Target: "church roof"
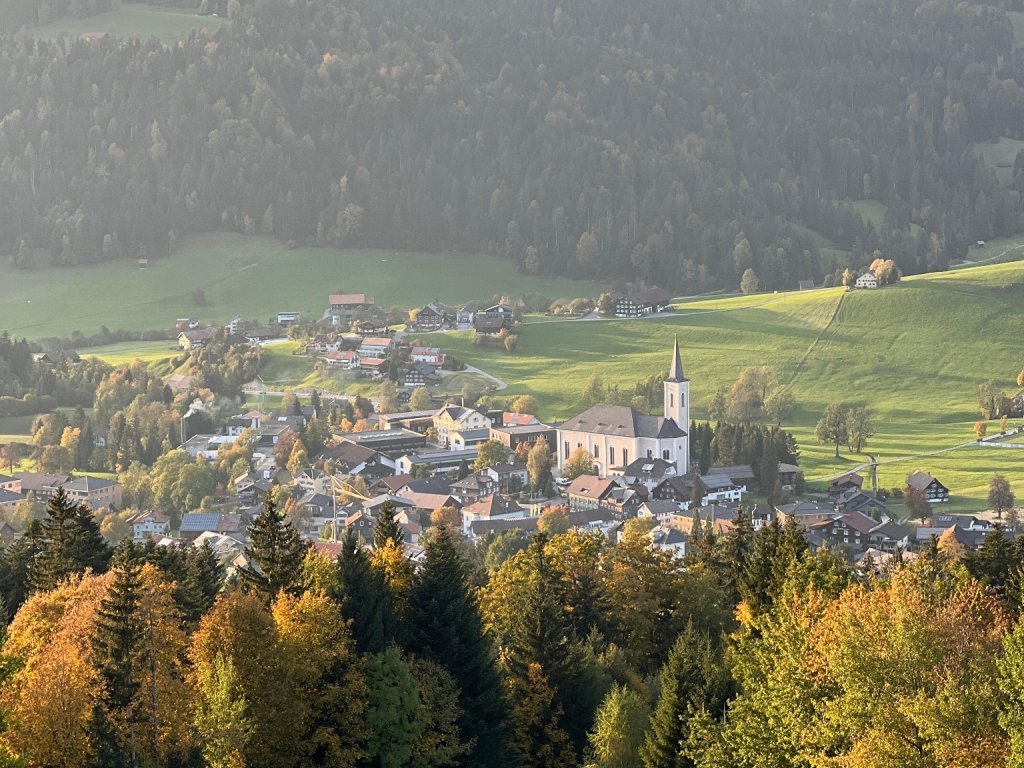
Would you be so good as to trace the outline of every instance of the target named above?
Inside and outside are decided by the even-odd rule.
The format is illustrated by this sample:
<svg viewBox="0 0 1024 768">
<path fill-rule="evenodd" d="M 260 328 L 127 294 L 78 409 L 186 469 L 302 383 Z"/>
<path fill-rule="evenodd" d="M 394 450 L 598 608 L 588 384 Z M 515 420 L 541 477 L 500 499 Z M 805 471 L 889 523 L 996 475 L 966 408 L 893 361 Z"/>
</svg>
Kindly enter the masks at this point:
<svg viewBox="0 0 1024 768">
<path fill-rule="evenodd" d="M 628 406 L 604 405 L 595 405 L 561 425 L 560 430 L 585 432 L 613 436 L 635 438 L 654 438 L 665 439 L 683 437 L 687 434 L 674 420 L 658 416 L 650 416 L 643 414 Z"/>
</svg>

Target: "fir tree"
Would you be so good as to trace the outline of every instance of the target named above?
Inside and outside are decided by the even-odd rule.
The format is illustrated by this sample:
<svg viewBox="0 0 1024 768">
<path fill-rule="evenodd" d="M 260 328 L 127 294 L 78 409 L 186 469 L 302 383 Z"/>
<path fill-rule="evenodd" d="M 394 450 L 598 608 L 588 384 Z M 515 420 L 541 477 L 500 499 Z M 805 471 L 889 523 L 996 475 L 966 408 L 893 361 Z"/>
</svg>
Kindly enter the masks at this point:
<svg viewBox="0 0 1024 768">
<path fill-rule="evenodd" d="M 739 582 L 739 591 L 741 599 L 745 601 L 750 609 L 757 616 L 769 608 L 772 600 L 773 568 L 782 537 L 782 528 L 777 519 L 773 518 L 767 525 L 763 526 L 754 538 L 752 550 Z"/>
<path fill-rule="evenodd" d="M 190 549 L 186 555 L 185 576 L 179 583 L 176 598 L 187 620 L 194 623 L 198 621 L 212 606 L 223 585 L 223 569 L 209 543 L 205 542 L 202 547 Z"/>
<path fill-rule="evenodd" d="M 48 501 L 46 509 L 46 519 L 42 522 L 41 550 L 28 568 L 28 580 L 31 591 L 50 591 L 70 575 L 81 573 L 88 569 L 98 573 L 107 570 L 111 556 L 110 548 L 103 538 L 90 508 L 83 504 L 74 505 L 61 486 Z"/>
<path fill-rule="evenodd" d="M 28 526 L 23 536 L 15 540 L 2 554 L 3 568 L 0 572 L 0 591 L 11 618 L 27 598 L 29 589 L 28 576 L 31 565 L 43 549 L 43 531 L 41 522 L 33 519 Z"/>
<path fill-rule="evenodd" d="M 404 542 L 404 531 L 395 519 L 395 506 L 390 502 L 385 502 L 378 511 L 373 530 L 373 544 L 375 549 L 383 549 L 392 543 L 401 549 Z"/>
<path fill-rule="evenodd" d="M 718 661 L 717 653 L 709 637 L 697 630 L 690 624 L 676 642 L 660 674 L 659 681 L 660 694 L 645 741 L 640 751 L 645 768 L 692 768 L 693 763 L 680 747 L 689 737 L 689 720 L 693 712 L 704 709 L 715 716 L 720 712 L 726 700 L 728 689 L 728 676 Z"/>
<path fill-rule="evenodd" d="M 366 553 L 361 546 L 354 528 L 348 528 L 345 533 L 342 542 L 342 550 L 338 560 L 340 591 L 339 598 L 342 614 L 350 623 L 356 650 L 360 653 L 378 653 L 384 651 L 395 632 L 392 603 L 383 575 L 372 566 Z"/>
<path fill-rule="evenodd" d="M 265 498 L 263 511 L 253 520 L 248 530 L 250 544 L 245 551 L 250 564 L 240 570 L 241 577 L 269 602 L 282 590 L 292 593 L 300 587 L 302 564 L 306 548 L 291 523 L 279 512 L 272 493 Z"/>
<path fill-rule="evenodd" d="M 446 668 L 457 683 L 460 693 L 460 732 L 475 745 L 464 764 L 470 768 L 498 768 L 514 764 L 508 748 L 508 726 L 509 710 L 502 694 L 500 682 L 490 645 L 484 631 L 478 606 L 468 583 L 467 566 L 455 543 L 454 535 L 447 526 L 440 526 L 426 547 L 425 558 L 412 591 L 409 614 L 410 652 Z"/>
</svg>

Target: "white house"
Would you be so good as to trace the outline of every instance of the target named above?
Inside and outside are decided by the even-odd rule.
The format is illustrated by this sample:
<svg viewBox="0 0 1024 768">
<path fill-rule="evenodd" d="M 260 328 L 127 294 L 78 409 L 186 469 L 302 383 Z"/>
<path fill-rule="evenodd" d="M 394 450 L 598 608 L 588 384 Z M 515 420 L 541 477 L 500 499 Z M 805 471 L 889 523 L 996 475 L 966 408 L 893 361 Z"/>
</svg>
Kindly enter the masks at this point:
<svg viewBox="0 0 1024 768">
<path fill-rule="evenodd" d="M 878 288 L 878 280 L 874 273 L 869 271 L 858 277 L 855 283 L 855 287 L 859 289 L 873 289 Z"/>
<path fill-rule="evenodd" d="M 362 341 L 359 351 L 359 358 L 384 358 L 389 356 L 395 345 L 392 339 L 384 337 L 365 337 Z"/>
<path fill-rule="evenodd" d="M 410 360 L 413 362 L 420 362 L 438 366 L 442 364 L 444 360 L 444 356 L 440 349 L 431 347 L 412 347 L 410 351 Z"/>
<path fill-rule="evenodd" d="M 169 529 L 169 519 L 158 512 L 151 511 L 137 513 L 127 521 L 133 527 L 133 541 L 143 541 L 152 537 L 162 537 L 166 535 Z"/>
<path fill-rule="evenodd" d="M 489 430 L 491 424 L 488 418 L 483 414 L 473 409 L 455 405 L 447 405 L 434 414 L 433 425 L 438 434 L 438 442 L 447 447 L 451 447 L 451 435 L 456 432 L 465 432 L 475 430 Z"/>
<path fill-rule="evenodd" d="M 689 424 L 689 382 L 683 374 L 678 344 L 676 339 L 669 376 L 663 383 L 663 416 L 649 416 L 626 406 L 596 405 L 562 424 L 558 429 L 558 463 L 561 468 L 577 449 L 583 448 L 593 456 L 599 475 L 620 474 L 637 458 L 660 459 L 675 465 L 676 473 L 682 475 L 689 471 L 689 443 L 686 429 Z"/>
</svg>

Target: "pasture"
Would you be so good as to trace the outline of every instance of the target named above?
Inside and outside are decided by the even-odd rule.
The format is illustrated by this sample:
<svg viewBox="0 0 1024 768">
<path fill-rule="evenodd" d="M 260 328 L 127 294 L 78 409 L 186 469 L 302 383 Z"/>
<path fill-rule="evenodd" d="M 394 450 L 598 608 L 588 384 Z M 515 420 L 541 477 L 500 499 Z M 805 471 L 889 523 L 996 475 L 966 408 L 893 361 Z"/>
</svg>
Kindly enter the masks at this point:
<svg viewBox="0 0 1024 768">
<path fill-rule="evenodd" d="M 85 18 L 66 17 L 30 30 L 34 36 L 43 39 L 56 39 L 60 37 L 78 38 L 84 35 L 103 34 L 119 38 L 157 38 L 165 42 L 171 42 L 186 37 L 193 31 L 202 30 L 216 31 L 225 23 L 224 19 L 212 16 L 201 16 L 191 10 L 134 3 L 126 3 L 116 10 Z"/>
</svg>

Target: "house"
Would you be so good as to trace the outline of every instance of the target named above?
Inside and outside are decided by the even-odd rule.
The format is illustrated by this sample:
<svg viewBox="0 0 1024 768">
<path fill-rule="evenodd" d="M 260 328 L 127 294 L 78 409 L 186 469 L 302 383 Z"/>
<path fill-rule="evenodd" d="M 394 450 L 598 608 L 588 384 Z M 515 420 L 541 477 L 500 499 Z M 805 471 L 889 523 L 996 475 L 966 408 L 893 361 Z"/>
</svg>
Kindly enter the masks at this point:
<svg viewBox="0 0 1024 768">
<path fill-rule="evenodd" d="M 464 531 L 470 539 L 477 540 L 490 535 L 495 535 L 515 530 L 530 534 L 537 530 L 539 517 L 519 517 L 515 518 L 483 519 L 474 520 L 464 527 Z"/>
<path fill-rule="evenodd" d="M 328 313 L 336 325 L 341 318 L 349 318 L 356 314 L 368 311 L 374 307 L 374 297 L 361 294 L 334 294 L 329 296 L 329 306 Z"/>
<path fill-rule="evenodd" d="M 183 516 L 179 531 L 181 538 L 186 541 L 193 541 L 201 534 L 205 532 L 217 533 L 234 538 L 244 536 L 244 527 L 238 514 L 223 514 L 198 512 L 196 513 L 188 513 Z"/>
<path fill-rule="evenodd" d="M 993 524 L 987 520 L 968 515 L 942 514 L 938 515 L 934 515 L 924 524 L 928 527 L 932 527 L 944 529 L 954 526 L 968 531 L 986 533 L 992 531 L 994 528 Z"/>
<path fill-rule="evenodd" d="M 510 330 L 514 324 L 514 309 L 508 304 L 501 303 L 477 312 L 473 318 L 473 326 L 477 333 L 486 334 L 497 334 L 504 330 Z"/>
<path fill-rule="evenodd" d="M 347 517 L 344 524 L 346 529 L 354 528 L 358 536 L 364 544 L 370 544 L 373 540 L 373 532 L 375 524 L 375 516 L 370 512 L 364 509 L 360 509 Z"/>
<path fill-rule="evenodd" d="M 464 504 L 471 504 L 482 498 L 498 493 L 499 485 L 497 479 L 485 473 L 471 475 L 450 485 L 450 489 L 452 494 Z"/>
<path fill-rule="evenodd" d="M 939 503 L 948 502 L 950 497 L 948 488 L 941 483 L 937 478 L 925 472 L 918 470 L 914 470 L 908 477 L 906 481 L 907 486 L 924 492 L 925 497 L 929 503 Z"/>
<path fill-rule="evenodd" d="M 0 524 L 0 548 L 3 548 L 22 536 L 19 531 L 5 521 Z"/>
<path fill-rule="evenodd" d="M 852 489 L 838 497 L 836 501 L 836 510 L 840 512 L 859 512 L 880 520 L 883 515 L 887 516 L 888 508 L 886 504 L 873 496 L 860 490 Z"/>
<path fill-rule="evenodd" d="M 784 523 L 791 518 L 798 526 L 806 528 L 814 524 L 833 519 L 835 512 L 833 505 L 827 505 L 816 502 L 796 502 L 775 507 L 776 517 Z"/>
<path fill-rule="evenodd" d="M 650 490 L 657 486 L 667 478 L 676 476 L 676 467 L 674 463 L 660 458 L 638 458 L 625 467 L 622 474 L 622 478 L 626 485 L 641 485 Z"/>
<path fill-rule="evenodd" d="M 0 510 L 9 512 L 13 510 L 18 503 L 26 498 L 17 492 L 1 488 L 0 489 Z"/>
<path fill-rule="evenodd" d="M 562 424 L 558 429 L 558 466 L 563 467 L 573 453 L 582 448 L 591 454 L 600 474 L 622 473 L 636 458 L 659 458 L 675 464 L 677 474 L 685 474 L 689 469 L 689 441 L 685 430 L 689 425 L 689 382 L 683 374 L 677 340 L 674 346 L 669 375 L 663 384 L 663 416 L 649 416 L 627 406 L 607 405 L 596 405 Z"/>
<path fill-rule="evenodd" d="M 387 358 L 395 348 L 395 343 L 392 338 L 375 336 L 368 336 L 363 338 L 362 342 L 358 350 L 360 359 L 369 358 Z"/>
<path fill-rule="evenodd" d="M 670 526 L 658 526 L 650 531 L 650 537 L 655 547 L 661 550 L 669 552 L 678 558 L 683 558 L 686 556 L 689 537 L 688 535 Z"/>
<path fill-rule="evenodd" d="M 243 336 L 249 344 L 258 345 L 279 337 L 281 336 L 280 332 L 267 327 L 257 327 L 243 332 Z"/>
<path fill-rule="evenodd" d="M 869 547 L 889 553 L 893 553 L 898 549 L 902 551 L 908 548 L 910 541 L 911 533 L 910 529 L 894 522 L 885 522 L 870 531 L 868 537 Z"/>
<path fill-rule="evenodd" d="M 605 478 L 605 479 L 590 475 L 581 475 L 573 480 L 568 489 L 566 494 L 568 498 L 570 509 L 574 510 L 598 508 L 609 495 L 616 484 L 614 480 Z"/>
<path fill-rule="evenodd" d="M 610 295 L 614 305 L 614 313 L 616 317 L 635 317 L 662 312 L 669 308 L 672 296 L 669 292 L 657 287 L 637 289 L 625 294 L 616 292 Z"/>
<path fill-rule="evenodd" d="M 869 546 L 868 538 L 871 531 L 879 526 L 879 522 L 856 511 L 834 516 L 830 519 L 817 522 L 810 525 L 807 530 L 818 535 L 826 547 L 833 548 L 841 547 L 854 552 L 858 552 Z"/>
<path fill-rule="evenodd" d="M 851 490 L 861 490 L 863 483 L 863 478 L 857 473 L 850 472 L 841 475 L 833 479 L 830 485 L 828 493 L 831 498 L 837 498 L 843 494 Z"/>
<path fill-rule="evenodd" d="M 16 477 L 20 486 L 20 493 L 26 496 L 30 493 L 34 494 L 35 498 L 41 502 L 48 501 L 53 495 L 57 488 L 72 480 L 72 476 L 59 474 L 37 473 L 18 473 Z"/>
<path fill-rule="evenodd" d="M 433 427 L 433 420 L 436 409 L 402 412 L 387 414 L 378 414 L 378 424 L 380 429 L 387 430 L 402 428 L 411 431 L 423 434 L 429 429 Z"/>
<path fill-rule="evenodd" d="M 385 358 L 364 357 L 359 360 L 359 370 L 365 374 L 375 378 L 381 378 L 386 374 L 389 367 L 389 360 Z"/>
<path fill-rule="evenodd" d="M 180 348 L 185 351 L 189 351 L 201 349 L 208 345 L 215 335 L 217 331 L 213 328 L 200 328 L 202 329 L 187 330 L 183 331 L 178 335 L 177 340 Z"/>
<path fill-rule="evenodd" d="M 489 438 L 503 444 L 511 451 L 515 451 L 520 444 L 527 443 L 531 448 L 539 439 L 547 442 L 553 456 L 557 450 L 557 429 L 537 422 L 533 424 L 510 426 L 491 426 L 489 434 Z"/>
<path fill-rule="evenodd" d="M 433 418 L 433 426 L 438 435 L 438 441 L 441 445 L 450 446 L 452 433 L 468 430 L 474 430 L 489 429 L 490 423 L 485 415 L 474 409 L 450 404 L 437 411 Z"/>
<path fill-rule="evenodd" d="M 342 351 L 333 350 L 326 353 L 323 359 L 328 367 L 344 370 L 352 370 L 358 367 L 360 360 L 357 352 L 352 350 Z"/>
<path fill-rule="evenodd" d="M 418 330 L 438 330 L 456 324 L 457 320 L 457 311 L 439 302 L 435 301 L 423 307 L 418 311 L 414 325 Z"/>
<path fill-rule="evenodd" d="M 285 311 L 277 313 L 276 320 L 277 325 L 287 327 L 298 322 L 300 318 L 300 313 L 295 311 Z"/>
<path fill-rule="evenodd" d="M 693 492 L 694 476 L 689 474 L 684 476 L 677 475 L 669 476 L 650 489 L 650 497 L 655 500 L 672 501 L 685 507 L 689 505 Z"/>
<path fill-rule="evenodd" d="M 477 446 L 489 440 L 490 436 L 490 430 L 486 428 L 481 429 L 469 429 L 454 431 L 449 434 L 450 447 L 454 450 L 464 450 L 471 447 Z"/>
<path fill-rule="evenodd" d="M 745 492 L 745 486 L 737 486 L 729 476 L 717 473 L 717 469 L 713 469 L 717 474 L 701 475 L 700 479 L 704 489 L 703 501 L 708 502 L 728 501 L 735 502 L 741 501 Z"/>
<path fill-rule="evenodd" d="M 498 464 L 488 468 L 484 471 L 496 481 L 501 489 L 507 492 L 527 487 L 529 480 L 528 470 L 525 464 L 518 462 Z"/>
<path fill-rule="evenodd" d="M 604 500 L 602 506 L 612 513 L 616 520 L 626 520 L 637 516 L 641 506 L 649 497 L 646 490 L 642 487 L 626 487 L 616 486 Z"/>
<path fill-rule="evenodd" d="M 869 271 L 859 276 L 855 282 L 855 288 L 860 289 L 873 289 L 878 288 L 879 284 L 876 275 L 872 272 Z"/>
<path fill-rule="evenodd" d="M 527 516 L 525 509 L 509 497 L 499 494 L 494 494 L 462 508 L 463 522 L 464 531 L 468 533 L 473 522 L 475 521 L 522 518 Z"/>
<path fill-rule="evenodd" d="M 795 491 L 799 481 L 798 478 L 802 475 L 802 471 L 799 466 L 782 462 L 778 463 L 778 481 L 783 491 Z"/>
<path fill-rule="evenodd" d="M 120 507 L 122 503 L 122 488 L 116 481 L 90 476 L 83 476 L 63 483 L 64 490 L 70 500 L 75 503 L 84 503 L 94 509 L 103 508 Z"/>
<path fill-rule="evenodd" d="M 425 363 L 416 363 L 405 370 L 403 381 L 403 387 L 419 387 L 438 380 L 438 376 L 434 367 Z"/>
<path fill-rule="evenodd" d="M 133 516 L 126 521 L 133 528 L 132 541 L 139 542 L 154 537 L 159 538 L 167 535 L 169 531 L 169 518 L 155 511 L 141 512 Z"/>
<path fill-rule="evenodd" d="M 425 363 L 435 366 L 439 366 L 443 364 L 444 360 L 444 355 L 439 348 L 431 347 L 414 346 L 410 350 L 409 357 L 412 362 L 417 363 Z"/>
<path fill-rule="evenodd" d="M 754 486 L 755 478 L 753 470 L 750 465 L 732 465 L 728 466 L 716 466 L 709 468 L 708 475 L 722 475 L 730 479 L 734 485 L 745 493 Z"/>
<path fill-rule="evenodd" d="M 0 490 L 5 490 L 20 494 L 22 491 L 22 480 L 18 477 L 13 477 L 0 474 Z"/>
<path fill-rule="evenodd" d="M 660 524 L 670 522 L 674 516 L 678 515 L 683 510 L 681 505 L 677 502 L 670 500 L 664 500 L 648 499 L 639 506 L 637 513 L 637 517 L 644 518 L 650 517 L 656 519 Z"/>
</svg>

